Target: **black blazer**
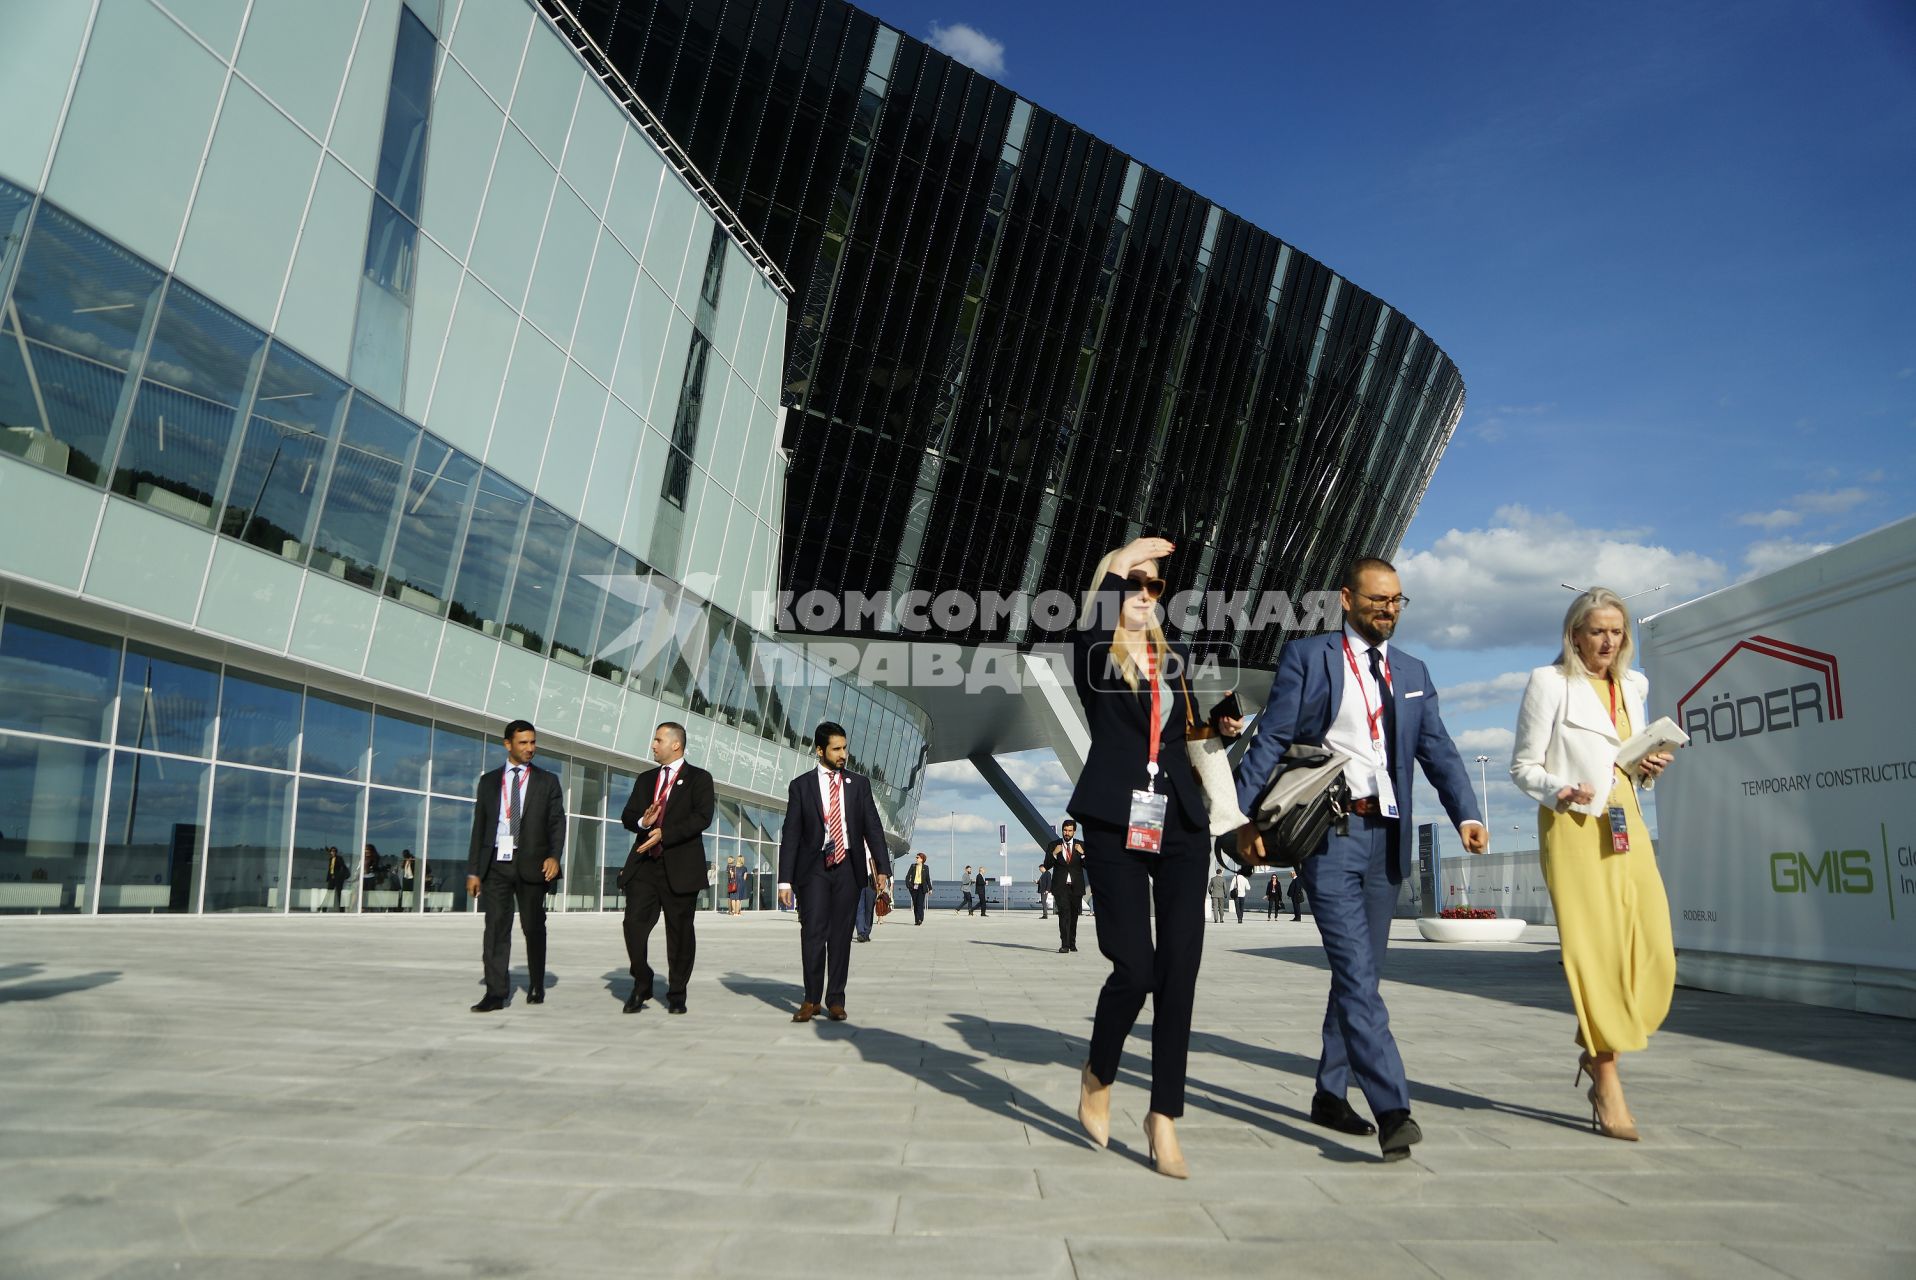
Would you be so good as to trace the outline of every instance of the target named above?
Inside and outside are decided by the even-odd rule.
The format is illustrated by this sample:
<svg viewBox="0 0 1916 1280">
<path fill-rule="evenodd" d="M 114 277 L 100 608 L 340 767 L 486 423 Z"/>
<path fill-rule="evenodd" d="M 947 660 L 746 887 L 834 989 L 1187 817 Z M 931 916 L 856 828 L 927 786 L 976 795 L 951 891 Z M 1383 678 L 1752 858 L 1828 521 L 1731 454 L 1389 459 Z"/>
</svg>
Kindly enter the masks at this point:
<svg viewBox="0 0 1916 1280">
<path fill-rule="evenodd" d="M 513 860 L 522 881 L 545 882 L 542 863 L 546 857 L 556 858 L 563 870 L 566 821 L 562 786 L 555 774 L 532 764 L 527 766 L 518 841 Z M 505 764 L 482 774 L 477 784 L 473 825 L 470 839 L 467 875 L 482 876 L 492 857 L 498 821 L 501 784 Z"/>
<path fill-rule="evenodd" d="M 1091 745 L 1066 811 L 1082 823 L 1089 820 L 1124 828 L 1130 820 L 1130 792 L 1148 787 L 1150 688 L 1129 689 L 1108 661 L 1124 580 L 1106 573 L 1095 596 L 1092 614 L 1072 636 L 1073 681 L 1087 719 Z M 1167 717 L 1160 739 L 1159 790 L 1175 795 L 1182 812 L 1202 829 L 1206 813 L 1202 792 L 1186 756 L 1187 681 L 1177 673 L 1189 667 L 1190 655 L 1183 647 L 1172 645 L 1175 661 L 1169 675 L 1171 703 L 1161 708 Z"/>
<path fill-rule="evenodd" d="M 662 819 L 662 841 L 655 851 L 663 861 L 667 883 L 673 893 L 688 894 L 703 891 L 710 884 L 703 834 L 711 825 L 715 812 L 714 782 L 709 772 L 687 762 L 681 762 Z M 640 855 L 636 850 L 652 833 L 640 823 L 646 809 L 650 806 L 658 780 L 658 767 L 639 776 L 621 814 L 622 825 L 637 836 L 616 882 L 624 889 L 639 863 L 653 854 Z"/>
<path fill-rule="evenodd" d="M 928 891 L 935 885 L 929 869 L 929 863 L 922 864 L 923 872 L 922 883 L 914 882 L 913 878 L 921 865 L 914 859 L 901 874 L 900 878 L 906 889 L 912 891 Z"/>
<path fill-rule="evenodd" d="M 1085 866 L 1085 847 L 1082 838 L 1074 838 L 1073 858 L 1067 863 L 1062 856 L 1063 841 L 1056 842 L 1047 853 L 1040 869 L 1051 873 L 1050 892 L 1060 896 L 1080 896 L 1084 893 L 1087 881 Z"/>
<path fill-rule="evenodd" d="M 780 840 L 778 882 L 796 887 L 825 870 L 826 830 L 816 766 L 795 779 L 789 784 L 787 810 Z M 867 850 L 879 875 L 891 875 L 888 847 L 868 779 L 847 770 L 843 773 L 845 837 L 854 874 L 860 887 L 869 883 L 865 854 Z"/>
</svg>

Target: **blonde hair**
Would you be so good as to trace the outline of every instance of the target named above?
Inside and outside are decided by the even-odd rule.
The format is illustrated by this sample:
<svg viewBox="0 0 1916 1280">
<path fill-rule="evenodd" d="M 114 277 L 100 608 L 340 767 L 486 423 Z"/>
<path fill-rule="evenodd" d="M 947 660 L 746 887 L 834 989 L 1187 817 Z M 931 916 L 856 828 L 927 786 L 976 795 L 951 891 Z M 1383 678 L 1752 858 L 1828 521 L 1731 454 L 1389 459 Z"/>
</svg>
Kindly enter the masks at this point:
<svg viewBox="0 0 1916 1280">
<path fill-rule="evenodd" d="M 1139 686 L 1142 671 L 1139 646 L 1132 633 L 1119 625 L 1119 619 L 1113 618 L 1111 654 L 1119 673 L 1134 692 Z M 1103 578 L 1112 571 L 1112 563 L 1123 549 L 1119 548 L 1105 554 L 1094 569 L 1090 587 L 1086 590 L 1082 619 L 1098 618 L 1097 596 Z M 1163 679 L 1169 645 L 1155 612 L 1145 628 L 1154 657 L 1154 669 Z M 1144 563 L 1155 565 L 1153 560 Z"/>
<path fill-rule="evenodd" d="M 1629 613 L 1622 598 L 1612 590 L 1599 586 L 1590 588 L 1578 595 L 1566 612 L 1562 635 L 1562 649 L 1556 665 L 1568 676 L 1594 677 L 1583 662 L 1576 648 L 1575 636 L 1593 612 L 1603 609 L 1615 609 L 1623 619 L 1623 634 L 1610 670 L 1616 679 L 1631 668 L 1634 654 L 1634 644 Z"/>
</svg>

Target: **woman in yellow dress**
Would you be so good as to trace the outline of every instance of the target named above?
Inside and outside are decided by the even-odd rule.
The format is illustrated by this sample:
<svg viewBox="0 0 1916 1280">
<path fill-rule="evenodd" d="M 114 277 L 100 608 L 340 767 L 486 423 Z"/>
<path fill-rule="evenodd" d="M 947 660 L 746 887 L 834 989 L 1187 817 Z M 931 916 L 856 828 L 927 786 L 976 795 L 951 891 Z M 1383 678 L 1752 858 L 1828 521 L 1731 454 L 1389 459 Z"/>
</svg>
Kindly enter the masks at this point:
<svg viewBox="0 0 1916 1280">
<path fill-rule="evenodd" d="M 1641 1050 L 1667 1014 L 1674 986 L 1675 960 L 1668 903 L 1636 792 L 1650 787 L 1671 759 L 1669 752 L 1653 753 L 1630 773 L 1615 763 L 1620 746 L 1645 724 L 1646 679 L 1630 666 L 1634 648 L 1622 599 L 1606 588 L 1593 588 L 1579 595 L 1565 616 L 1559 661 L 1531 672 L 1520 712 L 1510 774 L 1520 789 L 1538 802 L 1541 861 L 1558 925 L 1563 965 L 1578 1023 L 1578 1084 L 1589 1073 L 1593 1129 L 1602 1135 L 1635 1142 L 1638 1132 L 1623 1096 L 1617 1054 Z"/>
</svg>

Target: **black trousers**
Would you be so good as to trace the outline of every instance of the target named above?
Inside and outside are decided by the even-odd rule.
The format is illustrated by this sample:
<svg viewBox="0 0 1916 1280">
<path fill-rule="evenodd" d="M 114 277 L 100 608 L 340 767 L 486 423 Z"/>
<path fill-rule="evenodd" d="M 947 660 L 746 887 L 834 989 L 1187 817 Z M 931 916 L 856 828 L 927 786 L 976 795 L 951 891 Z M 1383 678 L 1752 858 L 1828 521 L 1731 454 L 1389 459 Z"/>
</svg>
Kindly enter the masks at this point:
<svg viewBox="0 0 1916 1280">
<path fill-rule="evenodd" d="M 1148 997 L 1152 1003 L 1152 1111 L 1175 1119 L 1183 1114 L 1194 993 L 1203 947 L 1205 898 L 1210 867 L 1210 841 L 1204 830 L 1183 814 L 1175 794 L 1169 795 L 1162 851 L 1154 855 L 1125 849 L 1123 828 L 1087 821 L 1081 827 L 1087 851 L 1086 866 L 1098 906 L 1095 921 L 1100 950 L 1113 967 L 1098 997 L 1089 1056 L 1093 1076 L 1107 1084 L 1115 1080 L 1125 1043 Z"/>
<path fill-rule="evenodd" d="M 698 893 L 680 894 L 670 888 L 663 863 L 656 859 L 642 859 L 635 867 L 625 890 L 623 930 L 630 971 L 635 981 L 635 992 L 643 999 L 652 998 L 655 974 L 648 960 L 648 941 L 655 925 L 663 916 L 668 973 L 667 998 L 675 1003 L 684 999 L 696 954 L 695 926 Z"/>
<path fill-rule="evenodd" d="M 1082 908 L 1083 896 L 1081 892 L 1057 892 L 1055 896 L 1056 910 L 1061 946 L 1072 949 L 1076 949 L 1078 924 Z"/>
<path fill-rule="evenodd" d="M 922 924 L 924 918 L 928 889 L 921 887 L 909 888 L 912 900 L 915 924 Z"/>
<path fill-rule="evenodd" d="M 848 859 L 835 866 L 823 868 L 797 888 L 799 896 L 804 1000 L 815 1004 L 840 1005 L 844 1003 L 855 916 L 861 888 Z"/>
<path fill-rule="evenodd" d="M 544 881 L 523 881 L 515 864 L 494 862 L 488 866 L 481 884 L 481 901 L 485 918 L 483 953 L 486 995 L 504 1000 L 510 990 L 509 974 L 513 915 L 516 907 L 525 941 L 530 986 L 536 990 L 544 987 L 546 948 L 546 894 Z"/>
</svg>

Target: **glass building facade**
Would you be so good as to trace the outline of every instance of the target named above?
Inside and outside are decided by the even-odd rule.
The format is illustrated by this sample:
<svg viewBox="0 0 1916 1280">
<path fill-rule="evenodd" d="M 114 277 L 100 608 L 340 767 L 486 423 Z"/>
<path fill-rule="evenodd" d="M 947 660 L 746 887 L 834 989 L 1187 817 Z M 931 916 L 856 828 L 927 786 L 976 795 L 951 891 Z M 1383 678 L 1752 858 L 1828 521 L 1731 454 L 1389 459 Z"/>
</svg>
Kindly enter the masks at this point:
<svg viewBox="0 0 1916 1280">
<path fill-rule="evenodd" d="M 546 8 L 593 58 L 625 79 L 791 281 L 792 312 L 778 380 L 791 458 L 779 582 L 792 592 L 1080 592 L 1100 554 L 1148 529 L 1180 544 L 1177 589 L 1302 592 L 1332 587 L 1350 554 L 1394 550 L 1462 411 L 1463 383 L 1452 361 L 1404 315 L 1294 247 L 977 72 L 839 0 L 546 0 Z M 1285 631 L 1187 633 L 1186 640 L 1235 644 L 1244 663 L 1272 667 Z M 967 644 L 1034 640 L 1017 612 L 930 635 Z"/>
<path fill-rule="evenodd" d="M 0 551 L 0 911 L 457 910 L 473 789 L 506 718 L 533 719 L 572 813 L 563 907 L 620 907 L 605 867 L 624 860 L 617 817 L 658 720 L 679 720 L 722 793 L 712 855 L 769 858 L 786 780 L 808 766 L 811 724 L 842 721 L 896 841 L 908 840 L 925 758 L 925 717 L 896 694 L 835 679 L 770 634 L 786 467 L 777 447 L 787 301 L 778 272 L 717 200 L 637 123 L 540 10 L 523 0 L 260 0 L 232 6 L 106 0 L 10 9 L 0 65 L 0 492 L 11 526 Z"/>
</svg>

